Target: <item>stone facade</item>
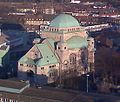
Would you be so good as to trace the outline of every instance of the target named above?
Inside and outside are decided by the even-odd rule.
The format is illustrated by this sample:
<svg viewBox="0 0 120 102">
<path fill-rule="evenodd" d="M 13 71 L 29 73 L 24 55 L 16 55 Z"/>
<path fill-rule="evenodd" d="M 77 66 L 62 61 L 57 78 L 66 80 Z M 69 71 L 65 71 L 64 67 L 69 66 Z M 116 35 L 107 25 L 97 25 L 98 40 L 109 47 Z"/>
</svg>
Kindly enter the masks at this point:
<svg viewBox="0 0 120 102">
<path fill-rule="evenodd" d="M 58 61 L 57 63 L 53 63 L 47 64 L 43 66 L 39 66 L 35 65 L 29 66 L 25 63 L 21 65 L 21 61 L 19 61 L 18 68 L 19 71 L 22 72 L 26 72 L 31 70 L 34 73 L 38 75 L 43 75 L 47 76 L 48 80 L 46 81 L 51 82 L 56 81 L 59 77 L 60 75 L 67 74 L 68 72 L 69 75 L 75 73 L 78 75 L 84 74 L 94 70 L 94 39 L 88 36 L 87 32 L 85 31 L 83 27 L 79 26 L 76 24 L 77 26 L 69 27 L 61 27 L 55 26 L 55 25 L 53 21 L 52 23 L 54 26 L 51 25 L 42 32 L 41 38 L 42 38 L 46 39 L 41 41 L 43 42 L 40 44 L 47 44 L 48 47 L 56 57 L 56 58 Z M 42 52 L 34 45 L 25 56 L 29 56 L 27 57 L 33 60 L 42 59 L 46 56 L 45 55 L 43 56 Z M 70 17 L 71 20 L 75 20 L 77 19 L 73 18 Z M 48 53 L 49 55 L 49 51 L 45 51 L 47 55 Z M 73 25 L 68 22 L 65 22 L 69 24 L 67 25 Z M 68 16 L 69 19 L 69 17 L 70 16 L 62 14 L 64 15 L 62 16 Z M 61 76 L 64 77 L 66 77 L 65 76 Z M 61 17 L 60 19 L 62 19 Z M 76 20 L 75 22 L 77 22 Z M 61 23 L 60 21 L 59 23 Z M 52 60 L 51 58 L 50 60 Z"/>
</svg>

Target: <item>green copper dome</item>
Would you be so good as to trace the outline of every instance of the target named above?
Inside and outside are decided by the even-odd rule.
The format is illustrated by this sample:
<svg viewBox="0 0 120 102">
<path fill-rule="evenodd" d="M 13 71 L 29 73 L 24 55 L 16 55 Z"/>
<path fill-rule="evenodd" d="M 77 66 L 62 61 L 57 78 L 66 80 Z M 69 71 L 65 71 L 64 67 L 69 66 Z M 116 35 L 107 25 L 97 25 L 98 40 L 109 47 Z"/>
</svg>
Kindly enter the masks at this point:
<svg viewBox="0 0 120 102">
<path fill-rule="evenodd" d="M 86 38 L 83 38 L 78 36 L 75 36 L 71 37 L 71 38 L 67 40 L 67 44 L 69 48 L 80 48 L 87 47 L 88 43 Z"/>
<path fill-rule="evenodd" d="M 59 15 L 51 21 L 50 25 L 48 26 L 53 27 L 61 28 L 72 27 L 76 27 L 80 26 L 78 21 L 73 17 L 71 15 L 65 14 L 61 14 Z"/>
</svg>

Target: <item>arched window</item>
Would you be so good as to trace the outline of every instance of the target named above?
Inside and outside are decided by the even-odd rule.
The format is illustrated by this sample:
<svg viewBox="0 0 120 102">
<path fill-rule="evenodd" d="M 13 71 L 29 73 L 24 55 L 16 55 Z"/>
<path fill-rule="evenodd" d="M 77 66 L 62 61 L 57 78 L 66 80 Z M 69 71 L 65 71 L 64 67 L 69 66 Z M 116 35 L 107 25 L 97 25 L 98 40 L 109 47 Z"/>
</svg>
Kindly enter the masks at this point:
<svg viewBox="0 0 120 102">
<path fill-rule="evenodd" d="M 53 27 L 52 30 L 53 32 Z"/>
<path fill-rule="evenodd" d="M 68 28 L 68 33 L 70 31 Z"/>
<path fill-rule="evenodd" d="M 55 27 L 54 29 L 55 33 L 57 30 Z"/>
<path fill-rule="evenodd" d="M 57 48 L 60 49 L 60 47 Z"/>
<path fill-rule="evenodd" d="M 73 54 L 70 54 L 69 58 L 70 56 L 70 64 L 76 64 L 76 54 L 72 53 Z"/>
</svg>

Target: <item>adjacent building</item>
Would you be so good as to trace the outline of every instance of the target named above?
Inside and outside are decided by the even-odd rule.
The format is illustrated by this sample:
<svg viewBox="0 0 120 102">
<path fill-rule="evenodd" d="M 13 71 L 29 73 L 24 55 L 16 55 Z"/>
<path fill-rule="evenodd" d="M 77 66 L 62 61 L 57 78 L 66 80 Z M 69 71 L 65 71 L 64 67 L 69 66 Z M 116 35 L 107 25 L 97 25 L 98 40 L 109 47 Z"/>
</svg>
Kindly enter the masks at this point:
<svg viewBox="0 0 120 102">
<path fill-rule="evenodd" d="M 0 29 L 0 78 L 4 78 L 9 74 L 13 73 L 14 71 L 13 66 L 12 68 L 10 63 L 13 58 L 12 56 L 11 58 L 11 54 L 14 50 L 14 53 L 16 48 L 19 48 L 17 49 L 21 51 L 24 46 L 26 46 L 28 41 L 29 35 L 25 30 L 21 30 L 19 25 L 15 24 L 12 24 L 2 23 Z"/>
</svg>

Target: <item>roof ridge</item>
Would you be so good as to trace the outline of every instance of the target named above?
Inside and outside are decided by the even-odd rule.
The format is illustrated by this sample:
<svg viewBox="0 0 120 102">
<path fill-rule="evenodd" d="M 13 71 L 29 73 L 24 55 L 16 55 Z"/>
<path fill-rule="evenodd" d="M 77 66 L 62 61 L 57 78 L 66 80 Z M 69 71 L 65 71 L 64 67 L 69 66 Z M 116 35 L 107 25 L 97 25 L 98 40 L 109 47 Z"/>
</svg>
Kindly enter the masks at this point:
<svg viewBox="0 0 120 102">
<path fill-rule="evenodd" d="M 47 40 L 49 39 L 46 39 L 47 43 L 48 46 L 55 56 L 59 63 L 59 59 L 60 60 L 55 51 L 53 51 L 53 49 L 49 41 Z"/>
</svg>

